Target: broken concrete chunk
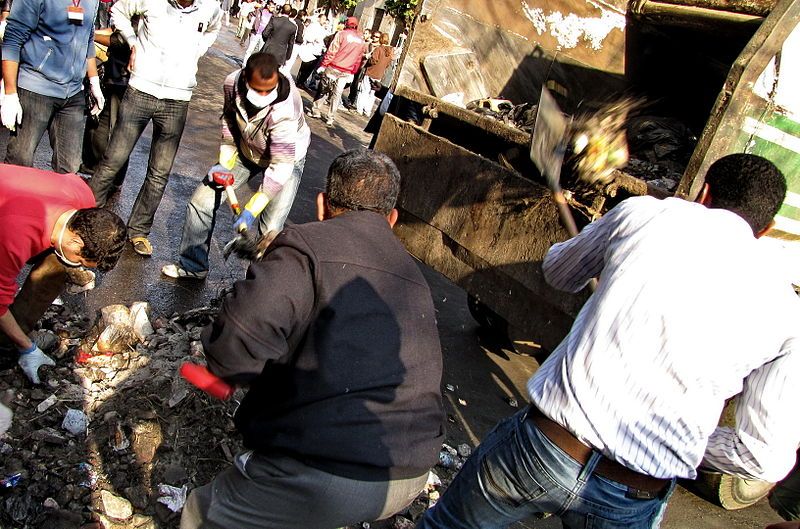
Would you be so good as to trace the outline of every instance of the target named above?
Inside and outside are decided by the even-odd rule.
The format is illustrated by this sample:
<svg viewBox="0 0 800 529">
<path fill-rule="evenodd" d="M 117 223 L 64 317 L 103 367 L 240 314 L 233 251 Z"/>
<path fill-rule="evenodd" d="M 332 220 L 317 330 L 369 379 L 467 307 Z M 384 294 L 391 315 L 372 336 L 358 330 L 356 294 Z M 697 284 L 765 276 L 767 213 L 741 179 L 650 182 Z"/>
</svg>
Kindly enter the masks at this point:
<svg viewBox="0 0 800 529">
<path fill-rule="evenodd" d="M 74 409 L 68 409 L 66 414 L 62 423 L 62 428 L 74 435 L 78 435 L 85 434 L 88 426 L 88 420 L 83 411 Z"/>
<path fill-rule="evenodd" d="M 55 394 L 53 394 L 46 399 L 39 403 L 37 407 L 37 412 L 42 413 L 51 407 L 57 402 L 57 398 Z"/>
<path fill-rule="evenodd" d="M 66 444 L 67 439 L 55 429 L 50 427 L 46 427 L 35 431 L 31 435 L 32 439 L 48 443 L 60 445 Z"/>
<path fill-rule="evenodd" d="M 123 520 L 130 518 L 133 513 L 133 509 L 131 503 L 126 499 L 116 495 L 104 489 L 101 493 L 101 500 L 105 514 L 112 519 Z"/>
</svg>

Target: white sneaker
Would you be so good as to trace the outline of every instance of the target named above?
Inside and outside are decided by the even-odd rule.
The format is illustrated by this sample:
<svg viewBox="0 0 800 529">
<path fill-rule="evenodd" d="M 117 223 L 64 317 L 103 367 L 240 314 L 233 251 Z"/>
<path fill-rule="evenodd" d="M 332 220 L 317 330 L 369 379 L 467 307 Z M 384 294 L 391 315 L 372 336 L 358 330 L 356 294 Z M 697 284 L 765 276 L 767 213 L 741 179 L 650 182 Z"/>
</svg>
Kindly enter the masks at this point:
<svg viewBox="0 0 800 529">
<path fill-rule="evenodd" d="M 206 278 L 209 271 L 191 272 L 184 269 L 177 264 L 169 264 L 162 267 L 161 272 L 166 276 L 177 279 L 194 279 L 201 280 Z"/>
</svg>

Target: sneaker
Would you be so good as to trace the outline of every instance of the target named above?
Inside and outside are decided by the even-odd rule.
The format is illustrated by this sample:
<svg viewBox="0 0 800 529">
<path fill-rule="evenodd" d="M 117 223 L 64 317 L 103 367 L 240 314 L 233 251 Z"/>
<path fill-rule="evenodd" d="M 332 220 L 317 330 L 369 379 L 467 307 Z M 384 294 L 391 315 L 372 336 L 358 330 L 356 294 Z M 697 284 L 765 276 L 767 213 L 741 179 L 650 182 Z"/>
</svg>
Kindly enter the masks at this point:
<svg viewBox="0 0 800 529">
<path fill-rule="evenodd" d="M 312 108 L 310 109 L 309 109 L 307 113 L 310 117 L 317 118 L 321 118 L 321 114 L 316 109 Z"/>
<path fill-rule="evenodd" d="M 326 123 L 327 126 L 333 126 L 334 122 L 333 118 L 329 118 L 331 117 L 327 118 L 325 123 Z"/>
<path fill-rule="evenodd" d="M 196 279 L 201 280 L 207 278 L 208 271 L 192 272 L 186 270 L 177 264 L 170 264 L 163 266 L 161 270 L 162 274 L 168 277 L 178 279 Z"/>
<path fill-rule="evenodd" d="M 147 238 L 147 237 L 140 236 L 138 237 L 132 237 L 130 240 L 134 250 L 138 254 L 144 256 L 151 256 L 153 251 L 152 246 Z"/>
</svg>

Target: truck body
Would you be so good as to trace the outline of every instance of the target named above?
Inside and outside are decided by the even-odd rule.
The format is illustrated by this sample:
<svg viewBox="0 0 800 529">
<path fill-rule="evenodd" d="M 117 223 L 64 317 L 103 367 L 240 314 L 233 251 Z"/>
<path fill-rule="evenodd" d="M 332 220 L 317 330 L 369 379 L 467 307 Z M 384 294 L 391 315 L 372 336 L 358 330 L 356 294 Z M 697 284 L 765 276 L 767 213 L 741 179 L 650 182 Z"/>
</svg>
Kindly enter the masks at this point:
<svg viewBox="0 0 800 529">
<path fill-rule="evenodd" d="M 668 2 L 612 0 L 532 0 L 484 2 L 475 0 L 423 0 L 392 85 L 393 97 L 414 103 L 422 112 L 422 122 L 414 123 L 386 114 L 374 146 L 394 158 L 403 176 L 397 232 L 411 253 L 455 282 L 524 339 L 519 341 L 543 351 L 552 350 L 568 331 L 588 292 L 571 295 L 551 289 L 542 278 L 541 262 L 549 246 L 567 238 L 546 184 L 528 157 L 530 132 L 460 107 L 463 103 L 486 97 L 502 97 L 517 105 L 538 102 L 542 87 L 547 87 L 566 113 L 590 112 L 624 94 L 647 100 L 647 112 L 679 119 L 700 136 L 674 194 L 691 200 L 698 194 L 707 165 L 728 152 L 754 152 L 772 159 L 790 178 L 791 193 L 778 219 L 779 236 L 794 241 L 800 233 L 800 188 L 797 181 L 800 110 L 795 102 L 800 68 L 796 56 L 799 1 L 672 0 Z M 629 195 L 672 195 L 622 171 L 605 187 L 570 204 L 584 224 Z"/>
</svg>

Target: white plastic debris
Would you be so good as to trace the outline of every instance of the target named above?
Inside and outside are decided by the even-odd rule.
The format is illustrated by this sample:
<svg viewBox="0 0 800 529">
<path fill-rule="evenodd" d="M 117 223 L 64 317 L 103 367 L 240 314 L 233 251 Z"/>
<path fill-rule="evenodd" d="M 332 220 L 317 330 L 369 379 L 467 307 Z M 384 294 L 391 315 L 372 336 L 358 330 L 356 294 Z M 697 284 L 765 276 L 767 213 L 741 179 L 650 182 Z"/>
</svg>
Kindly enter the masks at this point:
<svg viewBox="0 0 800 529">
<path fill-rule="evenodd" d="M 37 412 L 42 413 L 51 407 L 57 402 L 57 398 L 55 393 L 44 400 L 40 402 L 37 408 Z"/>
<path fill-rule="evenodd" d="M 430 491 L 435 490 L 436 487 L 440 487 L 442 484 L 441 479 L 433 471 L 429 471 L 428 479 L 426 485 L 426 490 Z"/>
<path fill-rule="evenodd" d="M 185 485 L 179 488 L 165 484 L 159 484 L 158 489 L 160 496 L 157 501 L 165 505 L 173 512 L 177 512 L 182 509 L 187 499 L 188 487 Z"/>
<path fill-rule="evenodd" d="M 0 403 L 0 436 L 1 438 L 10 427 L 12 422 L 13 415 L 12 411 L 1 402 Z"/>
<path fill-rule="evenodd" d="M 130 312 L 130 323 L 133 328 L 135 334 L 140 342 L 144 342 L 147 336 L 151 335 L 154 331 L 149 319 L 150 305 L 146 302 L 136 302 L 131 305 Z"/>
<path fill-rule="evenodd" d="M 62 428 L 75 435 L 85 434 L 88 426 L 88 419 L 82 410 L 68 409 L 62 423 Z"/>
</svg>

